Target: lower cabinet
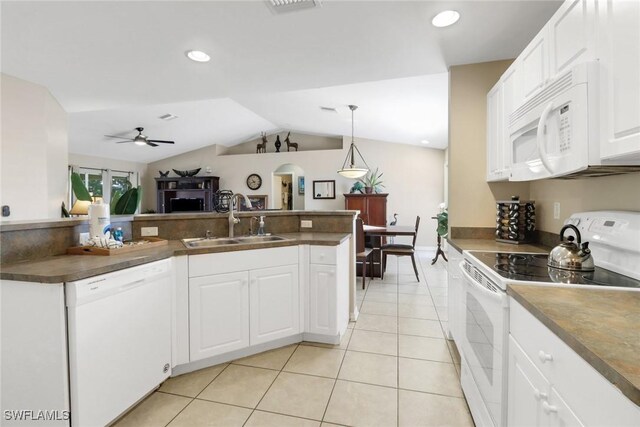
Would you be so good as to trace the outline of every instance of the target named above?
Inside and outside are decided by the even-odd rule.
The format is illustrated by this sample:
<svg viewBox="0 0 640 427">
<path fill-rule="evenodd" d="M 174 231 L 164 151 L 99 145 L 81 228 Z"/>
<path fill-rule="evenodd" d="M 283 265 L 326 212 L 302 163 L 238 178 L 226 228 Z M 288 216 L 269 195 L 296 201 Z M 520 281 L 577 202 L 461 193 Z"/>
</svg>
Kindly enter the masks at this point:
<svg viewBox="0 0 640 427">
<path fill-rule="evenodd" d="M 508 373 L 508 426 L 580 426 L 584 425 L 599 426 L 640 426 L 640 408 L 625 396 L 618 389 L 549 329 L 514 299 L 510 298 L 509 368 Z"/>
<path fill-rule="evenodd" d="M 300 334 L 300 290 L 297 246 L 277 248 L 206 254 L 189 256 L 189 358 L 191 362 L 231 352 L 267 342 Z"/>
<path fill-rule="evenodd" d="M 510 355 L 509 359 L 508 414 L 508 425 L 513 426 L 580 426 L 584 425 L 568 406 L 557 391 L 546 379 L 520 347 L 510 335 L 509 346 Z"/>
<path fill-rule="evenodd" d="M 249 271 L 250 281 L 249 292 L 250 346 L 297 334 L 300 332 L 298 265 L 288 265 L 276 267 Z"/>
<path fill-rule="evenodd" d="M 349 320 L 349 268 L 348 264 L 349 256 L 349 242 L 344 242 L 337 246 L 310 246 L 309 255 L 310 262 L 309 264 L 307 324 L 306 330 L 314 340 L 320 340 L 332 343 L 337 343 L 347 327 Z"/>
<path fill-rule="evenodd" d="M 190 357 L 192 361 L 202 359 L 249 346 L 250 340 L 249 282 L 249 273 L 246 271 L 192 278 L 189 282 L 189 295 Z"/>
</svg>

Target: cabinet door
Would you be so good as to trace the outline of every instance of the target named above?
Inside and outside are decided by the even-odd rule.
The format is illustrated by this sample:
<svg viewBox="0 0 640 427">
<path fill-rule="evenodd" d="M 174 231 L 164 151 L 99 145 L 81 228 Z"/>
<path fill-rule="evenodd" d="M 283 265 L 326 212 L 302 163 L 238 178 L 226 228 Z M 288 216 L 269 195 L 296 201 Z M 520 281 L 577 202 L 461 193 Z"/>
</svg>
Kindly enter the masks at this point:
<svg viewBox="0 0 640 427">
<path fill-rule="evenodd" d="M 365 224 L 369 224 L 369 221 L 367 207 L 367 198 L 359 196 L 351 197 L 347 196 L 345 199 L 345 208 L 348 210 L 360 210 L 360 216 Z"/>
<path fill-rule="evenodd" d="M 386 225 L 386 208 L 387 200 L 386 196 L 377 196 L 367 197 L 368 201 L 367 202 L 368 225 L 373 225 L 382 226 Z"/>
<path fill-rule="evenodd" d="M 193 278 L 189 279 L 190 335 L 190 359 L 193 361 L 217 355 L 249 346 L 249 299 L 248 272 L 237 272 Z"/>
<path fill-rule="evenodd" d="M 503 75 L 502 79 L 503 91 L 503 115 L 505 129 L 509 127 L 509 117 L 520 105 L 523 99 L 521 87 L 521 73 L 519 67 L 519 60 L 517 59 L 507 70 Z M 505 136 L 508 137 L 508 131 Z"/>
<path fill-rule="evenodd" d="M 487 175 L 486 180 L 489 182 L 494 181 L 505 180 L 509 177 L 505 162 L 505 139 L 502 83 L 498 82 L 491 91 L 487 94 Z"/>
<path fill-rule="evenodd" d="M 542 410 L 549 418 L 549 425 L 553 427 L 575 427 L 584 425 L 553 387 L 548 401 L 542 401 Z"/>
<path fill-rule="evenodd" d="M 601 158 L 614 160 L 618 158 L 632 160 L 636 164 L 640 164 L 640 54 L 640 2 L 636 1 L 615 1 L 609 0 L 606 4 L 606 10 L 602 19 L 601 33 L 604 43 L 600 68 L 601 76 L 601 85 L 604 91 L 602 95 L 602 119 L 604 134 L 601 140 Z"/>
<path fill-rule="evenodd" d="M 299 305 L 299 289 L 298 268 L 297 264 L 250 271 L 250 318 L 251 322 L 250 344 L 254 345 L 297 334 L 300 332 Z"/>
<path fill-rule="evenodd" d="M 549 33 L 550 75 L 553 77 L 569 69 L 575 65 L 595 59 L 595 33 L 596 13 L 595 0 L 570 0 L 563 3 L 547 24 Z"/>
<path fill-rule="evenodd" d="M 336 267 L 332 265 L 310 264 L 309 273 L 309 310 L 308 314 L 309 318 L 309 332 L 328 335 L 334 335 L 338 334 L 336 305 L 337 301 Z"/>
<path fill-rule="evenodd" d="M 549 76 L 548 52 L 547 27 L 544 27 L 541 31 L 530 43 L 525 49 L 520 56 L 522 77 L 522 91 L 524 99 L 527 99 L 539 90 L 547 80 Z"/>
<path fill-rule="evenodd" d="M 548 418 L 542 410 L 542 402 L 546 402 L 548 396 L 549 384 L 526 355 L 510 334 L 509 341 L 508 399 L 508 426 L 539 426 L 548 424 Z"/>
</svg>

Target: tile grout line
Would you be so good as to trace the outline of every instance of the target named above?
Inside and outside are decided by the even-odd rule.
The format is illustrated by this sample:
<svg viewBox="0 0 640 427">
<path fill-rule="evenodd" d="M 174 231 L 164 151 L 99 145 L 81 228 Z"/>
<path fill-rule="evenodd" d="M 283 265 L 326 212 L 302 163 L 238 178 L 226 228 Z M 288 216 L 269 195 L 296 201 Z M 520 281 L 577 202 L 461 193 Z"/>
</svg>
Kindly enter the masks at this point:
<svg viewBox="0 0 640 427">
<path fill-rule="evenodd" d="M 165 423 L 165 427 L 169 426 L 183 411 L 192 404 L 201 393 L 221 374 L 231 365 L 231 363 L 227 363 L 227 365 L 216 375 L 214 377 L 197 395 L 196 393 L 196 397 L 191 397 L 191 401 L 180 410 L 166 425 Z M 182 397 L 186 397 L 188 396 L 184 396 Z"/>
<path fill-rule="evenodd" d="M 348 349 L 351 340 L 353 336 L 353 333 L 355 329 L 355 324 L 354 326 L 348 340 L 340 365 L 330 394 L 328 399 L 320 421 L 321 425 L 323 423 L 332 397 L 343 365 Z M 363 302 L 369 287 L 370 286 L 365 286 L 365 294 L 363 297 Z M 357 323 L 357 319 L 356 321 L 355 323 Z"/>
<path fill-rule="evenodd" d="M 301 344 L 297 343 L 294 349 L 290 355 L 282 366 L 278 373 L 262 396 L 253 408 L 251 412 L 245 421 L 242 426 L 244 427 L 264 398 L 268 393 L 271 388 L 277 379 L 282 373 L 284 368 L 293 356 L 294 352 L 295 353 Z"/>
</svg>

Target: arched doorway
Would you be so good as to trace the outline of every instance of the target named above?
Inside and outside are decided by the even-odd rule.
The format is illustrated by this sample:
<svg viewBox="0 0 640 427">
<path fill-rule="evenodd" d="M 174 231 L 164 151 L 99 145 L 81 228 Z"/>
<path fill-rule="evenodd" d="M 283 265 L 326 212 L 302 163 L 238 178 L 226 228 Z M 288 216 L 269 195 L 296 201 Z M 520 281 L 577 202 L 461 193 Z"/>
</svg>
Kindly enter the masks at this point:
<svg viewBox="0 0 640 427">
<path fill-rule="evenodd" d="M 300 178 L 304 178 L 304 170 L 297 165 L 289 163 L 280 165 L 273 173 L 271 201 L 272 200 L 272 209 L 293 210 L 305 210 L 304 193 L 302 189 L 302 194 L 299 186 L 300 182 Z"/>
</svg>

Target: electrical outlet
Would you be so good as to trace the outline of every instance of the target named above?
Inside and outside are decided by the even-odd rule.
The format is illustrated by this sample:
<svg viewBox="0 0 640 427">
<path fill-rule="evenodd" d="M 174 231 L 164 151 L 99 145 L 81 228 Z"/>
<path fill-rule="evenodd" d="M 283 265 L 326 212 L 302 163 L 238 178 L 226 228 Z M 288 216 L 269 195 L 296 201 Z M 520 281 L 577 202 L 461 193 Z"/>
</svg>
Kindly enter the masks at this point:
<svg viewBox="0 0 640 427">
<path fill-rule="evenodd" d="M 556 219 L 560 219 L 560 203 L 558 202 L 554 202 L 553 207 L 553 218 Z"/>
<path fill-rule="evenodd" d="M 79 245 L 82 246 L 86 245 L 90 238 L 90 233 L 88 232 L 84 233 L 79 233 Z"/>
<path fill-rule="evenodd" d="M 301 220 L 300 225 L 301 228 L 312 228 L 312 220 Z"/>
<path fill-rule="evenodd" d="M 141 227 L 141 236 L 144 237 L 149 237 L 158 236 L 158 227 Z"/>
</svg>

